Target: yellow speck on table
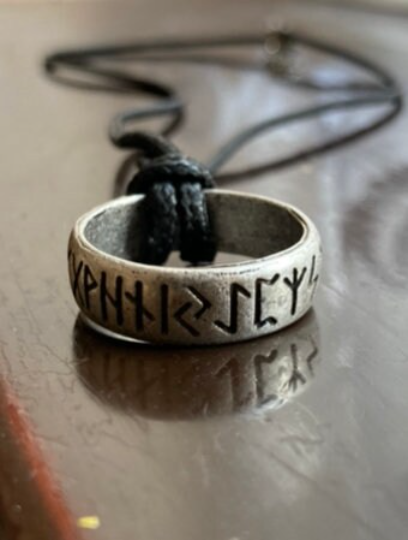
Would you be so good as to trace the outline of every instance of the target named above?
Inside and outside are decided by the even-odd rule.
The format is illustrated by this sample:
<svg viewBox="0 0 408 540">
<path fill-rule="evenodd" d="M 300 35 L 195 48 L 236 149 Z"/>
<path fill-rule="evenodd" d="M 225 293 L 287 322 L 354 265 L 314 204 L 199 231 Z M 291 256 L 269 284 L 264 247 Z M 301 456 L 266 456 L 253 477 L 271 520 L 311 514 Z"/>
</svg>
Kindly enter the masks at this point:
<svg viewBox="0 0 408 540">
<path fill-rule="evenodd" d="M 85 516 L 78 518 L 77 523 L 77 524 L 79 528 L 95 530 L 99 528 L 101 524 L 98 516 Z"/>
</svg>

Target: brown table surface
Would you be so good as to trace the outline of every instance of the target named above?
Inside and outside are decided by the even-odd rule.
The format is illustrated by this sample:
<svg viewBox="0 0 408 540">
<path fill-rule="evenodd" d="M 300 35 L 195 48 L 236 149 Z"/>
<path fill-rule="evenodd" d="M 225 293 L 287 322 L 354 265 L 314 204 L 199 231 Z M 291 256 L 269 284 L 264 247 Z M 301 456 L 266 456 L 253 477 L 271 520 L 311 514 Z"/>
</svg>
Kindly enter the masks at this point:
<svg viewBox="0 0 408 540">
<path fill-rule="evenodd" d="M 289 6 L 258 0 L 246 3 L 206 1 L 151 2 L 146 0 L 132 4 L 104 3 L 0 7 L 0 187 L 0 481 L 1 521 L 10 539 L 187 540 L 327 540 L 399 540 L 407 536 L 408 464 L 408 301 L 406 279 L 408 260 L 408 185 L 407 118 L 405 113 L 385 128 L 348 147 L 300 165 L 227 185 L 234 189 L 273 196 L 300 206 L 319 226 L 324 244 L 325 266 L 314 312 L 298 325 L 275 337 L 226 348 L 181 351 L 122 345 L 99 337 L 80 326 L 66 276 L 66 240 L 73 222 L 80 214 L 111 197 L 115 174 L 124 156 L 110 146 L 105 131 L 112 114 L 132 104 L 132 99 L 83 93 L 53 84 L 42 75 L 41 59 L 54 48 L 158 36 L 177 36 L 263 30 L 278 11 L 296 28 L 350 48 L 382 63 L 407 87 L 408 19 L 318 6 Z M 176 141 L 187 153 L 203 160 L 232 133 L 251 122 L 322 98 L 289 89 L 263 74 L 230 72 L 222 68 L 154 66 L 154 75 L 177 85 L 189 103 L 189 118 Z M 328 138 L 344 127 L 367 120 L 370 111 L 324 118 L 259 139 L 234 162 L 240 166 L 287 153 L 314 138 Z M 319 67 L 330 72 L 335 64 L 327 61 Z"/>
</svg>

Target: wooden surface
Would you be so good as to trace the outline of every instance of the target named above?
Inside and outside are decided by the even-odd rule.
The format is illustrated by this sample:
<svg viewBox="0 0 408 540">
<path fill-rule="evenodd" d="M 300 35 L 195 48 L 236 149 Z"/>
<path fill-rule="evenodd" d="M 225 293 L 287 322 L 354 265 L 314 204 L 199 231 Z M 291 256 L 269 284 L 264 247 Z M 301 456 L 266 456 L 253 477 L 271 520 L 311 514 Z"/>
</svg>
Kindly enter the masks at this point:
<svg viewBox="0 0 408 540">
<path fill-rule="evenodd" d="M 299 206 L 319 224 L 324 244 L 325 268 L 313 315 L 277 337 L 228 348 L 182 351 L 120 345 L 97 336 L 82 327 L 67 283 L 66 244 L 71 225 L 80 214 L 112 196 L 114 176 L 124 157 L 110 146 L 105 132 L 110 116 L 133 102 L 110 96 L 86 94 L 56 86 L 42 76 L 41 59 L 55 48 L 156 36 L 261 31 L 278 11 L 295 27 L 346 46 L 384 64 L 397 75 L 403 88 L 407 87 L 408 24 L 402 19 L 303 5 L 285 8 L 265 0 L 243 3 L 182 1 L 153 3 L 145 0 L 119 8 L 114 4 L 17 7 L 0 8 L 1 195 L 0 200 L 0 515 L 9 539 L 40 540 L 174 540 L 294 540 L 374 540 L 405 539 L 407 530 L 408 466 L 407 456 L 408 356 L 407 315 L 408 191 L 407 118 L 405 113 L 387 127 L 348 148 L 295 167 L 229 185 L 233 189 L 274 196 Z M 267 115 L 294 109 L 318 97 L 291 90 L 264 75 L 176 65 L 155 67 L 155 74 L 177 85 L 190 104 L 189 118 L 176 142 L 189 154 L 204 161 L 232 132 Z M 241 155 L 234 166 L 284 154 L 314 138 L 327 137 L 352 124 L 367 121 L 369 111 L 345 116 L 338 114 L 263 138 Z M 320 64 L 320 69 L 333 70 L 333 64 Z"/>
</svg>

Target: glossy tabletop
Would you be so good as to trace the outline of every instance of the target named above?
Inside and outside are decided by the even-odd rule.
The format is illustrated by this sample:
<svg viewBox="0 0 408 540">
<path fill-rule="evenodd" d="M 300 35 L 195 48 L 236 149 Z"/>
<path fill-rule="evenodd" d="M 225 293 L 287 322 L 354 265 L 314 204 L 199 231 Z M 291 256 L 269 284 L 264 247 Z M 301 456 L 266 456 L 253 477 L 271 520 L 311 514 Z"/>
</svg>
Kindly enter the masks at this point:
<svg viewBox="0 0 408 540">
<path fill-rule="evenodd" d="M 158 2 L 142 1 L 135 3 L 69 3 L 1 6 L 0 11 L 0 246 L 0 524 L 7 539 L 42 540 L 270 540 L 345 540 L 400 540 L 407 535 L 408 465 L 408 301 L 406 277 L 408 262 L 408 126 L 406 112 L 384 128 L 340 150 L 292 167 L 221 186 L 275 197 L 300 207 L 320 228 L 324 249 L 324 269 L 313 312 L 299 323 L 278 335 L 234 346 L 185 350 L 121 344 L 92 333 L 80 322 L 67 280 L 66 253 L 68 233 L 78 216 L 113 196 L 115 178 L 125 156 L 110 146 L 105 130 L 113 114 L 132 105 L 132 98 L 81 92 L 51 83 L 42 73 L 41 60 L 54 49 L 161 36 L 190 36 L 261 31 L 282 14 L 293 27 L 363 54 L 387 67 L 407 89 L 408 18 L 303 3 L 190 1 Z M 174 140 L 187 153 L 204 162 L 221 143 L 242 127 L 270 115 L 295 109 L 324 97 L 293 90 L 264 74 L 180 64 L 139 68 L 177 86 L 188 103 L 188 119 Z M 330 138 L 339 131 L 368 121 L 375 112 L 370 110 L 335 114 L 263 137 L 236 157 L 234 168 L 288 154 L 308 141 Z M 311 58 L 325 76 L 347 75 L 347 67 Z"/>
</svg>

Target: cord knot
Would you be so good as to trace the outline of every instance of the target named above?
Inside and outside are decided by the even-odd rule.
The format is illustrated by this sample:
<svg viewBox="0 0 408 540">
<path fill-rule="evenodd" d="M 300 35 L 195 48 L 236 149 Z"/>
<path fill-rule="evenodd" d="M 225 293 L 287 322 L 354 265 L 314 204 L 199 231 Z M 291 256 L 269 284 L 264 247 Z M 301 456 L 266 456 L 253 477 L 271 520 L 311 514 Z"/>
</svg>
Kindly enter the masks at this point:
<svg viewBox="0 0 408 540">
<path fill-rule="evenodd" d="M 204 190 L 216 186 L 209 170 L 195 160 L 185 157 L 171 145 L 159 155 L 152 153 L 155 157 L 141 160 L 142 165 L 128 186 L 127 194 L 145 193 L 144 211 L 147 233 L 141 249 L 142 261 L 151 264 L 163 264 L 173 250 L 179 249 L 181 259 L 195 264 L 212 262 L 217 251 L 208 212 Z"/>
<path fill-rule="evenodd" d="M 209 170 L 196 161 L 173 151 L 153 159 L 147 160 L 140 170 L 131 181 L 128 187 L 128 194 L 139 193 L 147 193 L 153 184 L 170 183 L 179 188 L 182 184 L 191 183 L 198 183 L 204 189 L 214 188 L 215 183 Z"/>
</svg>

